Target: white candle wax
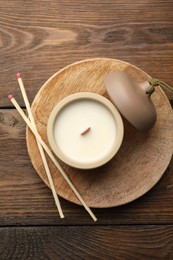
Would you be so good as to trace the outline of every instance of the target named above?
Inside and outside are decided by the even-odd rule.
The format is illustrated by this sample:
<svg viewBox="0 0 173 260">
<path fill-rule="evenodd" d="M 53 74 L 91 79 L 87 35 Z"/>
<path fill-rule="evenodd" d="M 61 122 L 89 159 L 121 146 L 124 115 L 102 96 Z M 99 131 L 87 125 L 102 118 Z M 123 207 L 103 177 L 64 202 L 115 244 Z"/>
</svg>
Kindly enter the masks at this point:
<svg viewBox="0 0 173 260">
<path fill-rule="evenodd" d="M 71 160 L 76 161 L 79 163 L 92 163 L 102 159 L 109 153 L 113 146 L 115 142 L 117 129 L 116 128 L 115 120 L 112 114 L 105 106 L 100 103 L 96 102 L 92 100 L 77 100 L 66 105 L 58 115 L 55 121 L 54 126 L 54 138 L 57 145 L 64 155 L 65 155 Z M 83 135 L 80 134 L 85 131 L 89 127 L 91 127 L 89 131 Z"/>
<path fill-rule="evenodd" d="M 105 98 L 95 93 L 82 92 L 71 95 L 60 101 L 50 114 L 47 130 L 49 142 L 53 150 L 58 157 L 69 165 L 79 168 L 88 169 L 97 167 L 102 165 L 109 161 L 117 152 L 122 142 L 124 130 L 122 120 L 120 114 L 111 102 Z"/>
</svg>

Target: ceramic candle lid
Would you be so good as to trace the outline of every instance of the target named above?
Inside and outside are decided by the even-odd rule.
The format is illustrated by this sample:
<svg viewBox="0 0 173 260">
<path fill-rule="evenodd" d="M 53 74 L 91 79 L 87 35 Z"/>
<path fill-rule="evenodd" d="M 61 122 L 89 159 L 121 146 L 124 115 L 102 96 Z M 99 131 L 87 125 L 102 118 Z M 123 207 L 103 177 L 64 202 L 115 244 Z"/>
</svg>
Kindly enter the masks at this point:
<svg viewBox="0 0 173 260">
<path fill-rule="evenodd" d="M 123 72 L 113 72 L 108 74 L 104 81 L 106 89 L 110 98 L 114 104 L 126 119 L 135 127 L 140 131 L 145 132 L 152 128 L 156 120 L 156 113 L 155 108 L 150 98 L 150 95 L 146 93 L 151 87 L 149 82 L 147 81 L 139 84 L 134 81 L 127 73 Z"/>
</svg>

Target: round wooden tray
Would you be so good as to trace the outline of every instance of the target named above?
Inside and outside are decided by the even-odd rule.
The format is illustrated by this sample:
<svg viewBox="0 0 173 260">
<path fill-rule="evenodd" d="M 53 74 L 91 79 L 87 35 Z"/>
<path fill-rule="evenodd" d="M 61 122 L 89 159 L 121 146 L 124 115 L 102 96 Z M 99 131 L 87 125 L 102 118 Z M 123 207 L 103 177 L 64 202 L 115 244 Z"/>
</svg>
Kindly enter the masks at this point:
<svg viewBox="0 0 173 260">
<path fill-rule="evenodd" d="M 125 133 L 124 139 L 121 147 L 119 151 L 113 159 L 105 165 L 99 168 L 91 170 L 81 170 L 70 167 L 61 162 L 64 169 L 89 206 L 100 208 L 118 206 L 133 201 L 147 192 L 156 184 L 163 174 L 169 164 L 173 150 L 173 114 L 167 98 L 161 89 L 157 88 L 152 97 L 157 113 L 157 121 L 153 129 L 145 135 L 141 133 L 133 127 L 124 119 Z M 34 100 L 32 106 L 32 111 L 35 118 L 38 130 L 44 141 L 48 144 L 46 127 L 49 115 L 56 104 L 65 97 L 71 94 L 82 91 L 95 92 L 108 98 L 106 91 L 103 84 L 103 80 L 106 74 L 114 70 L 126 71 L 139 82 L 143 81 L 151 77 L 138 68 L 127 63 L 119 60 L 100 58 L 95 59 L 86 60 L 70 65 L 56 73 L 47 81 L 39 91 Z M 47 157 L 56 188 L 58 194 L 69 201 L 79 204 L 80 203 L 59 172 L 48 157 Z M 36 143 L 32 133 L 27 128 L 27 145 L 29 154 L 34 167 L 44 182 L 49 186 Z"/>
</svg>

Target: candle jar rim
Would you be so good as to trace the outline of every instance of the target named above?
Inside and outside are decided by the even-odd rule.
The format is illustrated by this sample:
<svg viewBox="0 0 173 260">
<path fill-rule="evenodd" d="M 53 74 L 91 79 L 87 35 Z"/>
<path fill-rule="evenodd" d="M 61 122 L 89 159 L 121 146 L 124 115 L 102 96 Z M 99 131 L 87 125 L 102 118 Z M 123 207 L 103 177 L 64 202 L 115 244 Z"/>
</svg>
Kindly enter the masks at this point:
<svg viewBox="0 0 173 260">
<path fill-rule="evenodd" d="M 124 128 L 122 119 L 120 114 L 116 108 L 112 103 L 111 101 L 104 97 L 96 93 L 90 92 L 78 92 L 80 93 L 75 93 L 68 96 L 64 98 L 59 102 L 57 104 L 50 113 L 47 126 L 47 135 L 49 143 L 53 151 L 58 158 L 67 164 L 73 167 L 81 169 L 90 169 L 102 166 L 106 163 L 111 160 L 118 151 L 122 143 L 123 138 L 124 134 Z M 56 119 L 58 115 L 62 110 L 64 108 L 68 105 L 72 103 L 81 100 L 88 100 L 95 101 L 101 104 L 107 108 L 111 113 L 115 121 L 117 128 L 116 139 L 110 151 L 104 158 L 88 163 L 89 162 L 82 163 L 75 160 L 73 160 L 65 155 L 60 149 L 56 143 L 54 135 L 54 127 Z"/>
</svg>

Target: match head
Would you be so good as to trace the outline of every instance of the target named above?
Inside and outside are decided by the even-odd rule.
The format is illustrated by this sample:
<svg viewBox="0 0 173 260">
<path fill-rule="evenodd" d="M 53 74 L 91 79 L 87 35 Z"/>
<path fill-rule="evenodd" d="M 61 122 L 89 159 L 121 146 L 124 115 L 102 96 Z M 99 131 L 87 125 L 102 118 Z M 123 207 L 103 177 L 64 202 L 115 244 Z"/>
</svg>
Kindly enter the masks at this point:
<svg viewBox="0 0 173 260">
<path fill-rule="evenodd" d="M 10 100 L 15 97 L 12 96 L 14 95 L 9 94 L 11 95 L 8 95 L 9 100 Z"/>
<path fill-rule="evenodd" d="M 17 79 L 22 78 L 22 77 L 21 73 L 17 73 L 16 75 Z"/>
</svg>

